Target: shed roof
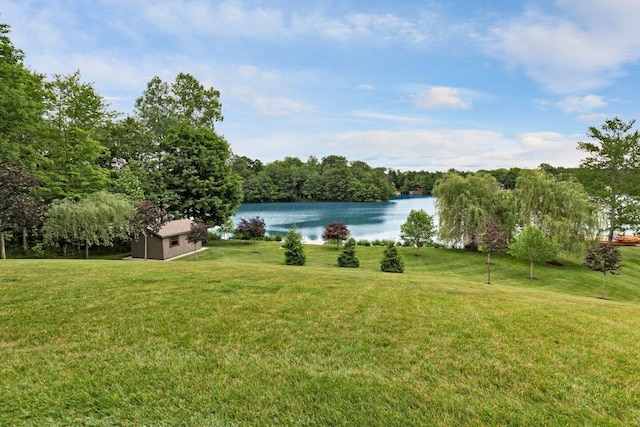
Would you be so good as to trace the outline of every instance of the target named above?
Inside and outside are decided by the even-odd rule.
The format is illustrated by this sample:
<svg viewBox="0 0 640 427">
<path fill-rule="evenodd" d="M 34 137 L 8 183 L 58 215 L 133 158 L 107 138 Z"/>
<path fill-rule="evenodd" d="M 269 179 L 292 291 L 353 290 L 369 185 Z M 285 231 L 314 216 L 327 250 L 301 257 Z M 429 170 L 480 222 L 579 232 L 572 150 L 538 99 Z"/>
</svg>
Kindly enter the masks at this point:
<svg viewBox="0 0 640 427">
<path fill-rule="evenodd" d="M 157 232 L 153 233 L 162 238 L 170 237 L 178 235 L 186 234 L 190 231 L 193 221 L 189 219 L 182 219 L 178 220 L 173 220 L 165 223 Z"/>
</svg>

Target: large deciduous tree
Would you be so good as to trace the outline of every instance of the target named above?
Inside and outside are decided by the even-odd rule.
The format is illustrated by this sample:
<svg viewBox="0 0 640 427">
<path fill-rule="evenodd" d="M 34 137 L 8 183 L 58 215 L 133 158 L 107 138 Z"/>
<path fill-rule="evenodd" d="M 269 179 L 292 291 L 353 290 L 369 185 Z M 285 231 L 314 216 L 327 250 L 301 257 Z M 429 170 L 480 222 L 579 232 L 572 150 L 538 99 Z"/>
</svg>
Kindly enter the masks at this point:
<svg viewBox="0 0 640 427">
<path fill-rule="evenodd" d="M 483 173 L 470 174 L 464 177 L 457 173 L 451 171 L 439 179 L 436 183 L 432 193 L 436 198 L 436 205 L 439 221 L 439 239 L 443 242 L 455 245 L 461 245 L 470 250 L 477 250 L 478 244 L 476 240 L 478 233 L 482 228 L 485 220 L 489 218 L 500 222 L 509 233 L 515 223 L 515 207 L 511 193 L 502 190 L 493 176 Z"/>
<path fill-rule="evenodd" d="M 627 123 L 616 117 L 605 121 L 601 128 L 590 127 L 587 136 L 592 140 L 578 143 L 578 149 L 584 152 L 588 156 L 582 160 L 576 173 L 588 192 L 606 209 L 608 222 L 607 235 L 610 244 L 616 232 L 625 228 L 629 223 L 630 219 L 634 217 L 634 211 L 638 210 L 640 205 L 638 201 L 640 178 L 640 132 L 633 130 L 634 119 Z"/>
<path fill-rule="evenodd" d="M 420 256 L 420 248 L 432 242 L 434 236 L 436 232 L 434 224 L 434 218 L 422 209 L 416 210 L 412 209 L 409 214 L 405 223 L 401 225 L 401 231 L 400 238 L 405 241 L 410 243 L 417 248 L 417 255 Z"/>
<path fill-rule="evenodd" d="M 516 181 L 515 196 L 519 206 L 520 226 L 535 225 L 558 244 L 560 249 L 570 253 L 583 254 L 588 240 L 593 240 L 598 232 L 597 206 L 590 201 L 587 193 L 581 184 L 572 179 L 560 180 L 541 170 L 522 170 Z"/>
<path fill-rule="evenodd" d="M 85 251 L 85 258 L 89 258 L 89 247 L 93 245 L 111 246 L 116 238 L 125 237 L 129 224 L 128 219 L 132 209 L 131 203 L 125 196 L 101 191 L 90 195 L 77 201 L 73 199 L 67 198 L 54 201 L 51 208 L 45 215 L 46 219 L 44 227 L 45 241 L 51 244 L 61 244 L 65 249 L 68 242 L 80 246 L 84 245 Z"/>
<path fill-rule="evenodd" d="M 205 88 L 193 75 L 186 73 L 179 73 L 172 84 L 163 81 L 157 76 L 152 79 L 141 97 L 136 100 L 135 104 L 137 117 L 142 121 L 158 140 L 163 139 L 172 127 L 178 123 L 186 123 L 195 128 L 206 128 L 214 132 L 214 122 L 223 120 L 219 98 L 220 92 L 212 88 Z"/>
<path fill-rule="evenodd" d="M 111 111 L 102 96 L 96 93 L 92 85 L 81 81 L 80 71 L 67 75 L 54 75 L 53 80 L 47 83 L 45 120 L 46 124 L 45 140 L 47 144 L 46 153 L 47 162 L 44 166 L 46 195 L 48 199 L 67 197 L 79 198 L 107 188 L 110 184 L 110 160 L 108 151 L 104 144 L 107 123 L 115 117 L 115 113 Z"/>
<path fill-rule="evenodd" d="M 179 123 L 171 128 L 161 144 L 161 150 L 164 154 L 156 171 L 157 191 L 163 206 L 168 211 L 187 218 L 200 218 L 209 226 L 223 225 L 234 213 L 242 198 L 241 182 L 239 176 L 233 172 L 230 162 L 230 149 L 227 142 L 210 129 L 204 128 L 196 128 L 186 123 Z"/>
<path fill-rule="evenodd" d="M 38 136 L 41 131 L 42 119 L 45 108 L 44 99 L 44 76 L 27 69 L 23 63 L 24 55 L 22 51 L 14 46 L 9 37 L 9 26 L 5 24 L 0 24 L 0 162 L 21 167 L 28 173 L 33 173 L 35 169 L 41 162 L 41 150 L 38 145 Z"/>
</svg>

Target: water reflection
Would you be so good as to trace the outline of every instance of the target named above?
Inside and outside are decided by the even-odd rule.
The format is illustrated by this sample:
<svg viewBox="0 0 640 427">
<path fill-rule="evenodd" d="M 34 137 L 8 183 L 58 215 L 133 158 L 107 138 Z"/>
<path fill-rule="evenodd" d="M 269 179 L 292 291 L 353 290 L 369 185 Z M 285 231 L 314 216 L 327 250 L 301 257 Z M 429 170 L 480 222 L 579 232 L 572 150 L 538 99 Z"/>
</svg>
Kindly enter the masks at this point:
<svg viewBox="0 0 640 427">
<path fill-rule="evenodd" d="M 326 224 L 333 222 L 341 222 L 347 225 L 353 237 L 359 240 L 393 239 L 399 241 L 400 225 L 405 222 L 409 212 L 413 209 L 423 209 L 428 213 L 435 216 L 434 198 L 429 197 L 408 197 L 392 199 L 388 202 L 371 203 L 353 202 L 300 202 L 278 203 L 246 203 L 241 205 L 233 219 L 235 225 L 242 217 L 247 219 L 257 216 L 264 218 L 268 235 L 279 235 L 284 236 L 291 227 L 295 224 L 302 236 L 309 240 L 316 241 L 320 240 Z"/>
</svg>

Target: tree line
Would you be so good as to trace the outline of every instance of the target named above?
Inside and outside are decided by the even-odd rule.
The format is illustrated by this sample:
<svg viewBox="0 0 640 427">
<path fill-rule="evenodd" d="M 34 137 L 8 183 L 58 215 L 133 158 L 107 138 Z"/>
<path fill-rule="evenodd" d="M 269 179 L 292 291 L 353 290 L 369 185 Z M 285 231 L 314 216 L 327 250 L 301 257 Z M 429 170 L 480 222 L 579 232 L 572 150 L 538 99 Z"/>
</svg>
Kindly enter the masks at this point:
<svg viewBox="0 0 640 427">
<path fill-rule="evenodd" d="M 450 211 L 452 217 L 440 216 L 440 238 L 465 246 L 477 246 L 476 235 L 487 217 L 498 221 L 513 234 L 526 225 L 536 225 L 558 240 L 565 249 L 595 229 L 591 224 L 597 221 L 604 225 L 610 242 L 618 232 L 639 227 L 638 199 L 640 191 L 640 150 L 633 120 L 627 123 L 617 118 L 607 120 L 600 128 L 589 127 L 588 141 L 577 143 L 586 156 L 577 169 L 557 168 L 543 163 L 536 171 L 514 168 L 470 173 L 451 170 L 447 172 L 401 171 L 371 167 L 362 161 L 349 161 L 342 156 L 311 157 L 305 161 L 290 157 L 267 164 L 241 156 L 234 156 L 228 142 L 216 132 L 215 124 L 223 119 L 218 90 L 206 87 L 190 74 L 180 72 L 171 83 L 152 77 L 128 116 L 110 109 L 104 98 L 88 83 L 82 81 L 80 72 L 48 77 L 24 65 L 24 53 L 10 42 L 8 24 L 0 24 L 0 254 L 3 258 L 5 231 L 20 237 L 25 250 L 29 239 L 56 244 L 76 243 L 111 244 L 116 233 L 130 233 L 131 224 L 112 222 L 113 212 L 133 211 L 145 201 L 153 201 L 155 208 L 169 216 L 198 219 L 208 226 L 224 225 L 242 201 L 286 201 L 311 200 L 360 201 L 386 200 L 395 193 L 435 195 L 441 212 Z M 100 230 L 84 226 L 88 223 L 99 224 Z"/>
</svg>

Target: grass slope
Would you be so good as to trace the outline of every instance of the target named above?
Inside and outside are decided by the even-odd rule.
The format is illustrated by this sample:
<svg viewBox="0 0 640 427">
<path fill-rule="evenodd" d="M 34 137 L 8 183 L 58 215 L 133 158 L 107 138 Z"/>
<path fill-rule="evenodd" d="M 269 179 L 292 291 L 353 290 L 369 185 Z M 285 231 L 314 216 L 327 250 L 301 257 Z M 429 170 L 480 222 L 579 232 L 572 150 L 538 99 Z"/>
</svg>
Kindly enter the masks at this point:
<svg viewBox="0 0 640 427">
<path fill-rule="evenodd" d="M 607 278 L 609 300 L 599 300 L 600 275 L 582 268 L 578 260 L 563 260 L 563 267 L 536 266 L 534 282 L 526 279 L 529 266 L 506 256 L 493 256 L 492 285 L 486 285 L 485 255 L 431 248 L 418 257 L 409 249 L 402 248 L 407 273 L 398 276 L 378 271 L 382 248 L 357 247 L 361 269 L 335 268 L 338 252 L 334 247 L 307 246 L 307 267 L 284 266 L 284 254 L 277 243 L 260 243 L 255 254 L 250 244 L 220 241 L 198 255 L 168 262 L 92 260 L 6 260 L 0 267 L 0 425 L 201 425 L 205 426 L 332 425 L 395 426 L 422 425 L 640 425 L 640 250 L 624 247 L 622 276 Z"/>
</svg>

